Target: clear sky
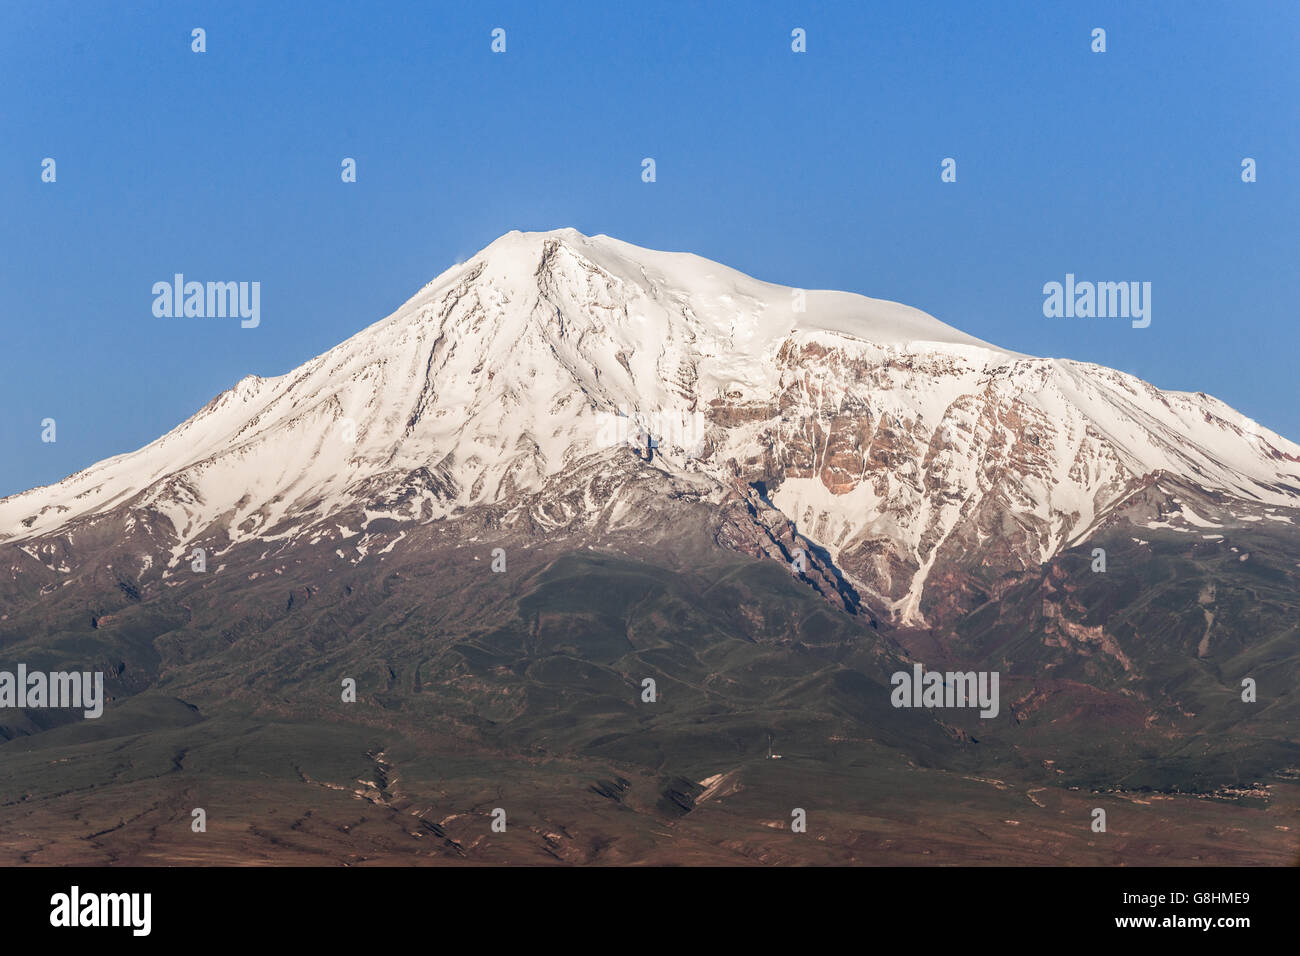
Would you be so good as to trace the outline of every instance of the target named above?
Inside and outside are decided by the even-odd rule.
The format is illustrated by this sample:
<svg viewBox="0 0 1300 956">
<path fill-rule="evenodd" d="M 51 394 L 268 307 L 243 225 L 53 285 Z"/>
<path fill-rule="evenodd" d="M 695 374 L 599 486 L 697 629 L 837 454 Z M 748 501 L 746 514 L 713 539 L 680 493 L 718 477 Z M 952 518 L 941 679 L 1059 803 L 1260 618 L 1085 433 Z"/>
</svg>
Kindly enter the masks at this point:
<svg viewBox="0 0 1300 956">
<path fill-rule="evenodd" d="M 850 290 L 914 305 L 972 334 L 1016 351 L 1094 361 L 1133 373 L 1164 388 L 1206 391 L 1298 441 L 1297 359 L 1300 355 L 1300 2 L 1269 2 L 786 2 L 346 3 L 4 0 L 0 27 L 0 496 L 42 484 L 151 441 L 247 374 L 280 375 L 389 313 L 435 275 L 507 231 L 574 227 L 655 248 L 696 252 L 773 283 Z M 192 279 L 260 281 L 261 326 L 242 330 L 237 320 L 155 318 L 151 286 L 180 272 Z M 1079 279 L 1152 283 L 1152 322 L 1043 317 L 1043 283 Z M 340 181 L 342 158 L 357 159 L 357 183 Z M 57 420 L 57 443 L 41 443 L 41 419 Z M 1242 158 L 1256 159 L 1258 182 L 1241 182 Z M 944 157 L 957 160 L 957 182 L 939 181 Z M 191 52 L 192 28 L 205 28 L 207 53 Z M 807 30 L 807 53 L 791 52 L 793 28 Z M 641 182 L 642 158 L 656 159 L 657 182 Z M 1091 52 L 1093 27 L 1106 29 L 1106 53 Z M 490 51 L 493 28 L 506 29 L 506 53 Z M 57 182 L 41 182 L 43 158 L 55 158 Z"/>
</svg>

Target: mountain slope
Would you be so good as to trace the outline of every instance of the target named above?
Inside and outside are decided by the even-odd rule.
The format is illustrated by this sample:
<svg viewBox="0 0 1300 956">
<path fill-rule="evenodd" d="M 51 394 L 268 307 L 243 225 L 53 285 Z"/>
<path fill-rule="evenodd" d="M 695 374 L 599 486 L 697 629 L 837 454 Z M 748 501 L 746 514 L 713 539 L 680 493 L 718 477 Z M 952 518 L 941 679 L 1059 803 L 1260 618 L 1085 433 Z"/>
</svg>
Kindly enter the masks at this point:
<svg viewBox="0 0 1300 956">
<path fill-rule="evenodd" d="M 245 379 L 155 443 L 0 505 L 0 667 L 104 672 L 103 719 L 51 707 L 0 711 L 2 849 L 21 862 L 903 862 L 1284 863 L 1296 859 L 1300 553 L 1297 448 L 1204 394 L 1166 393 L 1111 369 L 1002 351 L 906 307 L 842 293 L 796 291 L 759 282 L 710 262 L 567 231 L 508 235 L 437 279 L 391 316 L 283 377 Z M 1000 711 L 891 707 L 891 674 L 915 666 L 1000 673 Z M 808 840 L 787 829 L 792 806 L 809 810 Z M 190 831 L 195 806 L 209 811 L 209 834 Z M 1110 815 L 1104 839 L 1089 828 L 1095 807 Z M 509 809 L 508 833 L 489 828 L 496 807 Z M 1242 700 L 1244 679 L 1258 681 L 1258 701 Z"/>
<path fill-rule="evenodd" d="M 171 432 L 139 451 L 109 459 L 51 486 L 0 500 L 0 537 L 51 568 L 71 567 L 52 558 L 100 527 L 148 540 L 150 566 L 163 575 L 198 545 L 219 557 L 238 542 L 262 542 L 275 549 L 341 536 L 340 515 L 352 513 L 364 533 L 374 522 L 422 523 L 485 507 L 528 508 L 528 520 L 552 527 L 618 521 L 619 503 L 582 498 L 549 513 L 529 497 L 571 475 L 655 467 L 694 482 L 702 496 L 719 505 L 757 488 L 852 589 L 880 611 L 919 625 L 943 610 L 927 585 L 953 566 L 970 573 L 946 577 L 942 602 L 952 612 L 979 602 L 996 576 L 1037 566 L 1086 534 L 1161 474 L 1225 495 L 1284 521 L 1300 501 L 1300 448 L 1204 394 L 1163 392 L 1126 374 L 1087 364 L 1019 355 L 976 340 L 913 308 L 846 293 L 794 290 L 761 282 L 696 256 L 649 251 L 606 237 L 560 231 L 508 234 L 430 283 L 392 315 L 282 377 L 244 379 Z M 616 453 L 618 445 L 644 446 L 647 433 L 659 442 L 652 465 Z"/>
</svg>

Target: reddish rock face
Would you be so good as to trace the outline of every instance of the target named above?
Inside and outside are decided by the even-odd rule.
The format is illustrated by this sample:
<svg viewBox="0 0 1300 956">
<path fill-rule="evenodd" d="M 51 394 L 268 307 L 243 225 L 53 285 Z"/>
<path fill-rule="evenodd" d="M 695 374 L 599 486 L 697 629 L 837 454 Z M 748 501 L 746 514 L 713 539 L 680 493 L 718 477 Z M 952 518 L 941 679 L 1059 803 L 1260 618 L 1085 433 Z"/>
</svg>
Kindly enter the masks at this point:
<svg viewBox="0 0 1300 956">
<path fill-rule="evenodd" d="M 794 529 L 827 548 L 835 564 L 869 603 L 917 623 L 949 620 L 987 598 L 1006 577 L 1043 562 L 1133 488 L 1137 480 L 1104 437 L 1081 415 L 1053 418 L 1022 396 L 1059 389 L 1054 364 L 1043 360 L 1011 360 L 990 369 L 981 357 L 941 351 L 887 349 L 845 339 L 840 344 L 793 336 L 776 351 L 779 384 L 773 403 L 717 397 L 708 408 L 712 434 L 705 455 L 726 449 L 737 485 L 762 484 L 771 503 L 788 515 Z"/>
</svg>

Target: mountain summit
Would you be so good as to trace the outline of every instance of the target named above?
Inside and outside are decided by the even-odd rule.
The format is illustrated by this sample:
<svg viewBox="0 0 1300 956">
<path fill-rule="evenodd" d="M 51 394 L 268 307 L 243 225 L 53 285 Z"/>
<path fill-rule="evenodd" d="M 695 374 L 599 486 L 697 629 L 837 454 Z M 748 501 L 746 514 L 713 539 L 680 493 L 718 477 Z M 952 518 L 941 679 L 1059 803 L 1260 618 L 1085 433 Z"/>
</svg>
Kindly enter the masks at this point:
<svg viewBox="0 0 1300 956">
<path fill-rule="evenodd" d="M 800 290 L 769 284 L 694 255 L 647 250 L 618 240 L 565 230 L 507 234 L 429 283 L 393 314 L 282 377 L 247 377 L 170 432 L 140 450 L 105 460 L 60 482 L 0 500 L 0 538 L 53 573 L 72 574 L 81 542 L 131 542 L 143 576 L 167 577 L 196 546 L 219 559 L 241 545 L 274 556 L 303 543 L 349 541 L 337 554 L 355 565 L 389 549 L 413 526 L 471 519 L 510 534 L 584 534 L 591 540 L 653 524 L 658 504 L 688 497 L 720 516 L 715 538 L 726 547 L 783 560 L 806 548 L 810 582 L 831 599 L 918 625 L 980 603 L 997 577 L 1043 563 L 1112 518 L 1189 531 L 1217 523 L 1211 511 L 1254 521 L 1290 521 L 1300 503 L 1300 448 L 1203 393 L 1166 392 L 1120 372 L 1090 364 L 1026 356 L 987 344 L 908 306 L 843 292 Z"/>
</svg>

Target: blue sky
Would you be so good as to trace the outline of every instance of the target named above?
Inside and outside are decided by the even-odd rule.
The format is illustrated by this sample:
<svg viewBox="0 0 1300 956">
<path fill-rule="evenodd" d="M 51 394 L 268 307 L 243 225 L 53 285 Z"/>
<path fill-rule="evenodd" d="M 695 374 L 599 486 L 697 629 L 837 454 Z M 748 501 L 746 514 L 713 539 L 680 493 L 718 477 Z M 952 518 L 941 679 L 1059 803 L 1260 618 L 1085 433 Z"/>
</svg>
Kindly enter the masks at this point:
<svg viewBox="0 0 1300 956">
<path fill-rule="evenodd" d="M 386 315 L 435 275 L 510 229 L 573 227 L 651 247 L 695 252 L 775 283 L 851 290 L 909 303 L 977 336 L 1018 351 L 1100 362 L 1172 389 L 1208 391 L 1296 441 L 1300 192 L 1300 3 L 1157 2 L 573 3 L 7 2 L 0 19 L 0 496 L 42 484 L 152 440 L 247 374 L 279 375 Z M 194 279 L 260 281 L 262 325 L 242 330 L 237 321 L 154 318 L 151 286 L 179 271 Z M 1042 286 L 1071 272 L 1081 279 L 1152 282 L 1152 326 L 1137 331 L 1122 319 L 1045 319 Z M 357 159 L 357 183 L 339 181 L 342 157 Z M 957 183 L 940 183 L 942 158 L 957 159 Z M 507 53 L 490 52 L 492 28 L 507 29 Z M 1092 28 L 1107 29 L 1107 53 L 1090 52 Z M 191 53 L 191 28 L 207 30 L 207 53 Z M 806 29 L 808 53 L 790 52 L 792 28 Z M 1258 161 L 1258 182 L 1241 182 L 1242 157 Z M 42 158 L 57 160 L 57 183 L 41 183 Z M 57 443 L 39 441 L 45 417 L 58 421 Z M 657 182 L 641 182 L 641 159 L 656 159 Z"/>
</svg>

